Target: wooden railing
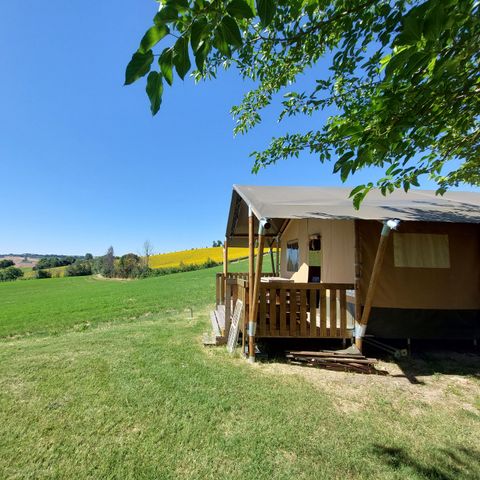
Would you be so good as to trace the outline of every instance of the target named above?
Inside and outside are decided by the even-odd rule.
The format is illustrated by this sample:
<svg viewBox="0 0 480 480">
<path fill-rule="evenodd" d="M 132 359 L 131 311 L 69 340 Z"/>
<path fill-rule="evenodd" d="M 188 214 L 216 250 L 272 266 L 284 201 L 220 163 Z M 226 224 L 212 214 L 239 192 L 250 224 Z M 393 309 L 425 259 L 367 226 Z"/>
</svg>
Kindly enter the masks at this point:
<svg viewBox="0 0 480 480">
<path fill-rule="evenodd" d="M 272 282 L 260 283 L 256 337 L 292 337 L 315 338 L 351 338 L 353 328 L 353 315 L 348 311 L 347 300 L 347 291 L 355 289 L 353 284 L 299 283 Z M 228 273 L 226 281 L 223 273 L 216 274 L 216 299 L 217 305 L 225 305 L 225 332 L 229 331 L 231 317 L 237 298 L 242 300 L 244 308 L 241 320 L 242 332 L 248 318 L 249 305 L 248 294 L 248 273 Z M 261 276 L 274 276 L 270 273 Z"/>
<path fill-rule="evenodd" d="M 348 338 L 352 336 L 353 318 L 351 314 L 347 312 L 347 290 L 352 290 L 355 286 L 351 284 L 297 283 L 272 282 L 260 284 L 259 309 L 256 336 L 260 337 Z"/>
<path fill-rule="evenodd" d="M 216 273 L 216 305 L 221 305 L 225 304 L 226 294 L 227 296 L 226 288 L 225 275 L 222 273 Z M 248 272 L 230 272 L 226 275 L 228 280 L 235 279 L 233 280 L 239 279 L 244 280 L 248 282 Z M 272 273 L 262 273 L 262 277 L 272 277 L 275 275 Z M 234 285 L 236 284 L 231 282 L 230 285 Z"/>
</svg>

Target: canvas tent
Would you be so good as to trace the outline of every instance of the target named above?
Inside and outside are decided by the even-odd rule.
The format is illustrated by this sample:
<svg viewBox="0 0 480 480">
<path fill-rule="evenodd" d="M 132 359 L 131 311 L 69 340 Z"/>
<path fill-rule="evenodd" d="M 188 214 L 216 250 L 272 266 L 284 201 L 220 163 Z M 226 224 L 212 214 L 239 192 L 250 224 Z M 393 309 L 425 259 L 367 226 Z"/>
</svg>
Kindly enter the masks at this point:
<svg viewBox="0 0 480 480">
<path fill-rule="evenodd" d="M 367 333 L 386 338 L 478 338 L 480 334 L 480 194 L 475 192 L 448 192 L 443 196 L 436 196 L 434 191 L 414 190 L 407 193 L 399 190 L 385 197 L 378 191 L 371 191 L 358 210 L 354 210 L 348 188 L 313 187 L 252 186 L 234 185 L 227 225 L 226 239 L 229 246 L 247 246 L 249 237 L 249 213 L 253 218 L 254 230 L 258 231 L 261 218 L 267 220 L 269 228 L 263 231 L 266 246 L 279 244 L 281 253 L 279 277 L 302 283 L 317 282 L 355 284 L 354 292 L 357 320 L 369 303 Z M 381 241 L 384 222 L 390 220 L 399 221 L 397 229 Z M 374 268 L 380 244 L 383 251 L 380 268 Z M 376 278 L 372 294 L 372 277 Z"/>
</svg>

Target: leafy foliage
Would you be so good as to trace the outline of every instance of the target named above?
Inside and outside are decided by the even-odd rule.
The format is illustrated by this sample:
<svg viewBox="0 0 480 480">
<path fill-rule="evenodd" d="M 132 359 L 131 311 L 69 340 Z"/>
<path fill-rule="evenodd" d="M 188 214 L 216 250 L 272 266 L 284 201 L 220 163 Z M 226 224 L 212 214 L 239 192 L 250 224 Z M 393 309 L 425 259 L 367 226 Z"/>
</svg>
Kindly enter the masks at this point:
<svg viewBox="0 0 480 480">
<path fill-rule="evenodd" d="M 122 278 L 136 278 L 141 276 L 144 266 L 141 259 L 138 255 L 132 253 L 128 253 L 120 257 L 118 261 L 115 266 L 115 276 Z"/>
<path fill-rule="evenodd" d="M 332 115 L 318 129 L 292 132 L 274 139 L 264 151 L 253 152 L 254 172 L 283 158 L 297 157 L 304 151 L 316 154 L 322 162 L 334 161 L 333 170 L 343 181 L 360 169 L 371 166 L 383 167 L 385 176 L 353 190 L 352 195 L 356 207 L 371 188 L 378 186 L 384 194 L 399 188 L 408 189 L 419 184 L 419 176 L 426 175 L 436 181 L 440 193 L 450 186 L 463 182 L 480 186 L 480 61 L 480 5 L 473 0 L 291 0 L 233 0 L 227 1 L 189 0 L 162 0 L 160 9 L 154 19 L 155 31 L 148 30 L 127 68 L 126 83 L 131 83 L 151 71 L 154 55 L 152 48 L 158 39 L 175 39 L 161 54 L 159 60 L 160 71 L 146 83 L 153 114 L 158 111 L 163 91 L 159 86 L 163 76 L 170 86 L 173 81 L 172 64 L 182 80 L 190 70 L 192 55 L 198 70 L 193 73 L 196 80 L 214 78 L 219 68 L 236 67 L 242 77 L 254 80 L 255 86 L 232 111 L 236 120 L 235 133 L 245 133 L 261 122 L 261 112 L 276 99 L 281 99 L 282 108 L 278 120 L 299 115 L 312 116 L 323 109 Z M 294 90 L 297 77 L 321 62 L 329 65 L 309 89 Z"/>
<path fill-rule="evenodd" d="M 65 256 L 61 257 L 55 256 L 42 257 L 33 268 L 33 270 L 37 270 L 51 268 L 59 267 L 69 265 L 73 263 L 77 260 L 77 257 L 71 256 Z"/>
<path fill-rule="evenodd" d="M 115 259 L 114 250 L 112 246 L 110 246 L 107 251 L 105 255 L 96 258 L 93 268 L 94 271 L 106 277 L 114 277 L 115 265 L 114 266 Z"/>
<path fill-rule="evenodd" d="M 15 264 L 12 260 L 8 259 L 1 259 L 0 262 L 0 269 L 3 269 L 12 266 L 16 265 Z"/>
<path fill-rule="evenodd" d="M 86 276 L 92 274 L 92 262 L 87 260 L 84 261 L 78 260 L 76 262 L 66 267 L 64 273 L 64 277 L 79 276 Z"/>
<path fill-rule="evenodd" d="M 44 279 L 51 278 L 52 276 L 51 272 L 49 270 L 38 269 L 35 273 L 35 278 L 38 279 Z"/>
<path fill-rule="evenodd" d="M 0 282 L 7 281 L 13 281 L 23 276 L 23 272 L 20 268 L 12 266 L 2 269 L 0 269 Z"/>
</svg>

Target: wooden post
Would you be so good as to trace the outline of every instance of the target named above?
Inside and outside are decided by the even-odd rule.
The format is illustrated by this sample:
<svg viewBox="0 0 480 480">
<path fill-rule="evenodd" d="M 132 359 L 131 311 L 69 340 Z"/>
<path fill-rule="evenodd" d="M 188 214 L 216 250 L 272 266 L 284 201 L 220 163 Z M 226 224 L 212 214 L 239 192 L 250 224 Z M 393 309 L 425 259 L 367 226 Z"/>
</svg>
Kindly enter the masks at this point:
<svg viewBox="0 0 480 480">
<path fill-rule="evenodd" d="M 228 270 L 228 241 L 226 237 L 225 239 L 223 253 L 223 273 L 227 278 Z"/>
<path fill-rule="evenodd" d="M 259 290 L 261 278 L 263 255 L 265 241 L 264 228 L 261 221 L 259 229 L 257 261 L 256 264 L 255 276 L 253 286 L 253 290 L 251 298 L 249 324 L 249 361 L 253 363 L 255 360 L 255 338 L 256 320 L 258 312 L 258 304 Z"/>
<path fill-rule="evenodd" d="M 361 316 L 361 294 L 360 285 L 362 274 L 362 265 L 360 243 L 360 234 L 358 224 L 358 220 L 354 220 L 355 244 L 355 284 L 355 322 L 360 324 Z"/>
<path fill-rule="evenodd" d="M 280 276 L 280 243 L 278 235 L 276 238 L 276 271 L 278 276 Z"/>
<path fill-rule="evenodd" d="M 223 252 L 223 265 L 224 285 L 224 289 L 225 303 L 224 301 L 225 309 L 225 329 L 222 333 L 223 336 L 228 335 L 228 330 L 226 326 L 230 324 L 231 302 L 231 287 L 228 283 L 228 241 L 225 237 Z"/>
<path fill-rule="evenodd" d="M 356 325 L 355 345 L 361 350 L 363 336 L 365 332 L 369 317 L 380 273 L 384 258 L 385 253 L 388 243 L 388 239 L 392 228 L 395 229 L 399 222 L 396 220 L 388 220 L 383 226 L 372 272 L 366 296 L 365 303 L 361 318 L 360 323 Z"/>
<path fill-rule="evenodd" d="M 276 272 L 275 262 L 274 258 L 273 247 L 273 241 L 272 241 L 269 247 L 270 257 L 271 261 L 271 265 L 272 271 L 274 276 L 278 276 L 278 274 Z"/>
<path fill-rule="evenodd" d="M 254 241 L 255 243 L 254 234 L 254 219 L 252 210 L 249 207 L 249 214 L 248 233 L 249 237 L 248 241 L 249 251 L 249 260 L 248 283 L 248 294 L 249 304 L 252 305 L 253 284 L 254 278 Z"/>
<path fill-rule="evenodd" d="M 226 294 L 227 288 L 228 266 L 228 242 L 227 238 L 225 238 L 223 252 L 223 265 L 224 285 L 224 291 Z"/>
</svg>

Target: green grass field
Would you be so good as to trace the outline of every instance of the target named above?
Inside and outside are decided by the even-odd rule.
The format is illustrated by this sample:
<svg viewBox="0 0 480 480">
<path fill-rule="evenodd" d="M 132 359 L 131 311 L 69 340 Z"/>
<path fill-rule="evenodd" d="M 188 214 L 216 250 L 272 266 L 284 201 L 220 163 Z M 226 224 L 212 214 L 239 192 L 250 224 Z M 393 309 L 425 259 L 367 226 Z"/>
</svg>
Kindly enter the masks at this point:
<svg viewBox="0 0 480 480">
<path fill-rule="evenodd" d="M 480 389 L 478 357 L 452 356 L 447 363 L 434 357 L 407 362 L 402 368 L 417 372 L 418 385 L 409 382 L 395 364 L 383 363 L 392 376 L 366 376 L 298 367 L 275 362 L 250 365 L 242 359 L 228 355 L 223 348 L 203 348 L 200 334 L 208 329 L 208 306 L 213 303 L 215 268 L 135 281 L 99 280 L 85 277 L 53 279 L 0 284 L 0 460 L 0 479 L 294 479 L 480 479 Z M 244 263 L 235 267 L 244 271 Z"/>
<path fill-rule="evenodd" d="M 44 279 L 40 280 L 8 282 L 0 284 L 1 307 L 0 312 L 0 337 L 38 333 L 58 333 L 70 328 L 83 328 L 103 322 L 134 320 L 156 313 L 189 308 L 196 310 L 203 307 L 215 300 L 215 273 L 223 271 L 221 267 L 190 272 L 186 275 L 181 273 L 160 277 L 153 277 L 139 281 L 98 278 L 94 276 Z M 244 271 L 247 267 L 245 261 L 230 264 L 231 271 Z"/>
</svg>

